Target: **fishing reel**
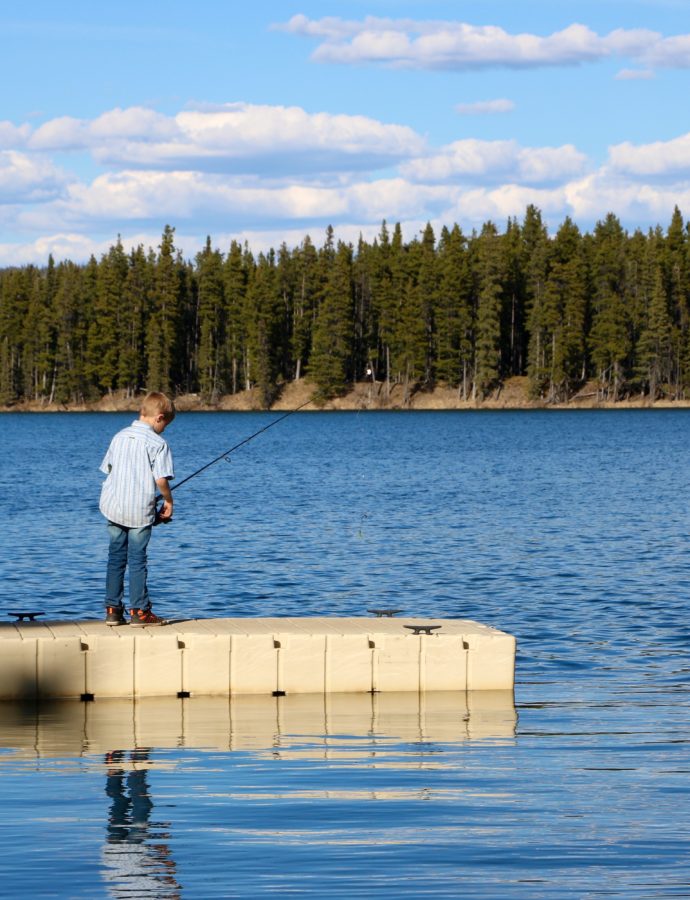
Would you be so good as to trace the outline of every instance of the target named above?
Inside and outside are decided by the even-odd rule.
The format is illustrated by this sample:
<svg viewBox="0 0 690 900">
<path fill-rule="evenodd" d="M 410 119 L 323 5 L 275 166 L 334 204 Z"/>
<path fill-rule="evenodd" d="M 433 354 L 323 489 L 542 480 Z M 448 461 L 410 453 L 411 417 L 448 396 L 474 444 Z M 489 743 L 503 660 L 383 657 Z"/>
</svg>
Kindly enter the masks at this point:
<svg viewBox="0 0 690 900">
<path fill-rule="evenodd" d="M 169 524 L 172 520 L 172 516 L 168 517 L 162 517 L 162 511 L 164 507 L 164 503 L 162 501 L 156 508 L 154 521 L 153 524 L 154 527 L 160 524 Z"/>
</svg>

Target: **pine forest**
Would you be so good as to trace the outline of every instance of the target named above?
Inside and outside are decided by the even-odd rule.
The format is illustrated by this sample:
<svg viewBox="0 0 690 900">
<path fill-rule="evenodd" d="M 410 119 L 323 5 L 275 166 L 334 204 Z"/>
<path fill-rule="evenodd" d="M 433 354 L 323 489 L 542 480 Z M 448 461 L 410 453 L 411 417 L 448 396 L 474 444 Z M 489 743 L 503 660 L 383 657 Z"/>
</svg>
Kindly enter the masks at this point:
<svg viewBox="0 0 690 900">
<path fill-rule="evenodd" d="M 340 395 L 356 381 L 376 380 L 384 391 L 401 384 L 405 396 L 440 385 L 452 386 L 463 399 L 481 401 L 511 376 L 528 376 L 531 395 L 545 403 L 563 403 L 592 381 L 602 398 L 615 401 L 634 394 L 654 398 L 690 398 L 690 231 L 677 207 L 668 226 L 628 233 L 612 213 L 585 234 L 569 218 L 550 234 L 537 207 L 529 206 L 522 221 L 510 219 L 502 232 L 491 222 L 467 235 L 456 225 L 435 234 L 430 224 L 410 243 L 403 240 L 401 228 L 383 223 L 376 240 L 353 245 L 337 241 L 330 226 L 318 244 L 306 235 L 299 246 L 257 253 L 235 241 L 223 252 L 209 239 L 194 260 L 185 260 L 175 245 L 175 229 L 167 225 L 156 250 L 140 246 L 126 253 L 119 239 L 102 257 L 83 264 L 49 259 L 45 267 L 29 265 L 0 270 L 0 405 L 9 406 L 26 401 L 81 404 L 118 391 L 130 398 L 145 389 L 198 394 L 208 403 L 252 387 L 269 408 L 286 384 L 308 376 L 318 401 Z"/>
</svg>

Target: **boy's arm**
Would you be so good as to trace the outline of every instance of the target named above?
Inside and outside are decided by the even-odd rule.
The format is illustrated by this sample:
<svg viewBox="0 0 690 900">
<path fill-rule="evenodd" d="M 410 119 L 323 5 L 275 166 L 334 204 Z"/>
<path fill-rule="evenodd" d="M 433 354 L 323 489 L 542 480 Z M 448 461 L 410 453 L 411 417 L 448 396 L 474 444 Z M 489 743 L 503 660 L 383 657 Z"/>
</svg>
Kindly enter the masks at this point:
<svg viewBox="0 0 690 900">
<path fill-rule="evenodd" d="M 173 499 L 171 490 L 169 484 L 169 480 L 166 476 L 162 478 L 156 479 L 156 485 L 163 499 L 163 506 L 158 515 L 159 519 L 165 521 L 172 519 L 173 511 Z"/>
</svg>

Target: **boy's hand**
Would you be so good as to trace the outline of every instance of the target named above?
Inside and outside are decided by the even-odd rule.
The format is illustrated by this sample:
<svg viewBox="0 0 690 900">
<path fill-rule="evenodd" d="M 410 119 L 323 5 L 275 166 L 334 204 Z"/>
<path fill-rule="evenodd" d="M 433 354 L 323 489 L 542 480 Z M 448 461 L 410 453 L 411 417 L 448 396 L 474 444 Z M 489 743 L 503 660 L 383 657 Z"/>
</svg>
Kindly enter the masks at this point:
<svg viewBox="0 0 690 900">
<path fill-rule="evenodd" d="M 156 501 L 163 500 L 162 506 L 157 508 L 154 523 L 155 525 L 163 523 L 164 524 L 171 521 L 173 514 L 173 500 L 171 491 L 169 485 L 169 480 L 166 476 L 156 480 L 156 485 L 161 494 L 156 497 Z"/>
<path fill-rule="evenodd" d="M 171 522 L 173 515 L 173 502 L 164 501 L 161 507 L 157 509 L 156 514 L 155 524 L 165 524 Z"/>
</svg>

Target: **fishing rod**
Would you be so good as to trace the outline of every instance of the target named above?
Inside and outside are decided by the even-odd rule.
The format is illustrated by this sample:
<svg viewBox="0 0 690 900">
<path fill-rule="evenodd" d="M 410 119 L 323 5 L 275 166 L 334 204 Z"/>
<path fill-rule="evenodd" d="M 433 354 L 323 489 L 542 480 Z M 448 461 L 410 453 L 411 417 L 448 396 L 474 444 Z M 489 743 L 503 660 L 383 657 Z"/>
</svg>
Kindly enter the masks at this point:
<svg viewBox="0 0 690 900">
<path fill-rule="evenodd" d="M 309 399 L 299 406 L 291 410 L 269 423 L 265 426 L 236 444 L 177 483 L 170 488 L 171 492 L 180 487 L 216 463 L 223 459 L 227 459 L 232 453 L 248 443 L 272 427 L 310 404 L 313 400 Z M 170 519 L 162 519 L 157 512 L 156 523 L 167 523 Z M 157 505 L 163 499 L 161 495 L 157 495 L 156 500 Z"/>
</svg>

